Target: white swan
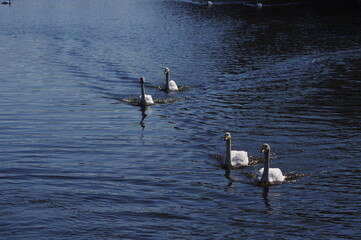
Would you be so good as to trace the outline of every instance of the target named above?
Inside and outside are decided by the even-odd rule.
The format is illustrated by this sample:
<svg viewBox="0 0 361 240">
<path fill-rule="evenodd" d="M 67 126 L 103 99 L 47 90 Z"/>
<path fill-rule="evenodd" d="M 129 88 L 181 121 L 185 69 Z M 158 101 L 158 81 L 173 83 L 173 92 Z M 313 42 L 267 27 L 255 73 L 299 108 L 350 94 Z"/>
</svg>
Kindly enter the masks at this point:
<svg viewBox="0 0 361 240">
<path fill-rule="evenodd" d="M 225 166 L 228 168 L 232 166 L 247 166 L 249 161 L 247 152 L 245 151 L 241 151 L 231 150 L 231 134 L 228 132 L 226 132 L 224 138 L 224 139 L 227 143 L 226 153 L 225 160 Z"/>
<path fill-rule="evenodd" d="M 264 152 L 265 160 L 264 164 L 264 168 L 262 168 L 258 171 L 254 180 L 257 183 L 267 183 L 282 182 L 285 180 L 285 176 L 283 175 L 281 170 L 278 168 L 270 168 L 270 146 L 266 143 L 262 146 L 261 152 Z"/>
<path fill-rule="evenodd" d="M 210 6 L 214 5 L 213 4 L 212 1 L 207 1 L 207 5 Z"/>
<path fill-rule="evenodd" d="M 262 6 L 262 3 L 258 2 L 258 0 L 257 0 L 257 4 L 256 5 L 258 8 L 262 8 L 263 4 Z"/>
<path fill-rule="evenodd" d="M 2 2 L 2 4 L 12 5 L 11 4 L 11 0 L 6 1 Z"/>
<path fill-rule="evenodd" d="M 165 68 L 164 74 L 166 75 L 166 82 L 164 86 L 165 91 L 177 91 L 178 89 L 178 87 L 175 81 L 174 80 L 170 80 L 170 72 L 169 68 Z"/>
<path fill-rule="evenodd" d="M 144 77 L 142 77 L 140 78 L 141 90 L 141 95 L 139 96 L 138 105 L 144 106 L 149 105 L 155 104 L 154 103 L 154 102 L 151 95 L 146 95 L 145 92 L 144 84 L 145 80 Z"/>
</svg>

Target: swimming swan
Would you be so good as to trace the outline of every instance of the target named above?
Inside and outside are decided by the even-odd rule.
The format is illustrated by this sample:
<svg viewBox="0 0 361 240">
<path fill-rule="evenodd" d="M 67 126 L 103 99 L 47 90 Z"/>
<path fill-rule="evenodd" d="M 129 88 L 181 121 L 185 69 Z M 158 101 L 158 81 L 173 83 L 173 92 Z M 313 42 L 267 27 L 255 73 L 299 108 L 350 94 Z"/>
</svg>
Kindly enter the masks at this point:
<svg viewBox="0 0 361 240">
<path fill-rule="evenodd" d="M 210 6 L 214 5 L 213 4 L 212 1 L 207 1 L 207 5 Z"/>
<path fill-rule="evenodd" d="M 2 4 L 6 4 L 11 5 L 11 0 L 6 1 L 2 2 Z"/>
<path fill-rule="evenodd" d="M 249 161 L 247 152 L 245 151 L 241 151 L 231 150 L 231 134 L 228 132 L 226 132 L 224 138 L 224 139 L 227 143 L 226 153 L 225 160 L 225 166 L 228 168 L 232 166 L 247 166 Z"/>
<path fill-rule="evenodd" d="M 262 168 L 258 171 L 254 180 L 257 183 L 267 183 L 282 182 L 285 180 L 285 176 L 283 175 L 281 170 L 278 168 L 270 168 L 270 146 L 266 143 L 262 146 L 261 152 L 264 152 L 265 161 L 264 164 L 264 168 Z"/>
<path fill-rule="evenodd" d="M 141 90 L 141 95 L 139 96 L 138 105 L 143 106 L 150 105 L 154 104 L 154 102 L 151 95 L 146 95 L 145 93 L 144 84 L 145 80 L 144 77 L 142 77 L 140 78 Z"/>
<path fill-rule="evenodd" d="M 169 68 L 165 68 L 164 74 L 166 75 L 166 82 L 164 86 L 164 90 L 167 91 L 178 91 L 178 87 L 175 81 L 174 80 L 170 80 L 170 72 Z"/>
<path fill-rule="evenodd" d="M 262 6 L 262 3 L 258 2 L 258 0 L 257 1 L 256 5 L 258 8 L 262 8 L 263 4 Z"/>
</svg>

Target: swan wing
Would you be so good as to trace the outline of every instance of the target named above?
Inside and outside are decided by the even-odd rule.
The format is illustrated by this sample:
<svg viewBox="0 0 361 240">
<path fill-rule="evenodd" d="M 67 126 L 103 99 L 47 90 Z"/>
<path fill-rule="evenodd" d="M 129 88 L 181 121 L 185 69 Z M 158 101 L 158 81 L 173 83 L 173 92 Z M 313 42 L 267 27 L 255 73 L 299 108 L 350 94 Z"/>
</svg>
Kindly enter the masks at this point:
<svg viewBox="0 0 361 240">
<path fill-rule="evenodd" d="M 140 94 L 138 101 L 138 104 L 141 105 L 153 105 L 154 103 L 154 102 L 151 95 L 145 95 L 145 96 L 144 100 Z"/>
<path fill-rule="evenodd" d="M 178 91 L 178 87 L 175 81 L 174 80 L 170 80 L 167 86 L 167 84 L 164 85 L 164 89 L 167 91 Z"/>
<path fill-rule="evenodd" d="M 255 182 L 260 182 L 263 175 L 264 168 L 259 169 L 256 173 L 256 175 L 254 179 Z"/>
<path fill-rule="evenodd" d="M 147 105 L 155 104 L 154 103 L 154 102 L 151 95 L 145 95 L 145 101 Z"/>
<path fill-rule="evenodd" d="M 248 165 L 249 161 L 247 152 L 245 151 L 231 151 L 231 162 L 233 166 L 238 165 L 244 166 Z"/>
<path fill-rule="evenodd" d="M 278 168 L 270 168 L 269 171 L 269 182 L 282 182 L 285 180 L 285 176 L 281 173 L 283 172 Z"/>
</svg>

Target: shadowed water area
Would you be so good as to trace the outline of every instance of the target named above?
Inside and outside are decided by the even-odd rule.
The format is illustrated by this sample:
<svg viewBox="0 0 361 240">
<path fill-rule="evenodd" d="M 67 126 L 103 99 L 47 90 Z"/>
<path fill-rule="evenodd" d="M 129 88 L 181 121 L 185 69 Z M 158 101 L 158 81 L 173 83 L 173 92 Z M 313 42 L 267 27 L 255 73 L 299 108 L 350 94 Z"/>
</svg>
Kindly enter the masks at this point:
<svg viewBox="0 0 361 240">
<path fill-rule="evenodd" d="M 352 6 L 303 3 L 281 4 L 264 3 L 262 8 L 256 8 L 253 1 L 214 1 L 212 7 L 207 7 L 205 1 L 159 0 L 56 0 L 13 0 L 11 6 L 0 4 L 0 206 L 0 239 L 298 239 L 358 239 L 361 233 L 360 217 L 361 101 L 361 4 L 354 0 Z M 261 148 L 266 141 L 271 147 L 271 167 L 279 168 L 290 177 L 285 183 L 269 186 L 255 186 L 250 178 L 263 166 Z M 222 167 L 226 145 L 223 136 L 226 131 L 232 132 L 232 148 L 247 151 L 253 161 L 251 166 L 226 170 Z M 153 97 L 156 104 L 143 108 L 136 105 L 140 92 L 139 79 L 145 77 L 145 92 Z M 164 68 L 170 67 L 172 79 L 181 87 L 181 91 L 168 93 L 160 90 L 165 82 Z"/>
</svg>

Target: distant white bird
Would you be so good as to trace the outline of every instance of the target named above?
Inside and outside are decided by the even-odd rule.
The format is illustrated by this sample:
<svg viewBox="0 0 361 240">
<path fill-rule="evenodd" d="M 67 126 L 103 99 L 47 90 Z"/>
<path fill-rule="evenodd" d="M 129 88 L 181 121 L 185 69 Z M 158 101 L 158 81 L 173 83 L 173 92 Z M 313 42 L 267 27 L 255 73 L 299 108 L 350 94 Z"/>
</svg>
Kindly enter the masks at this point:
<svg viewBox="0 0 361 240">
<path fill-rule="evenodd" d="M 258 2 L 258 0 L 257 1 L 257 3 L 256 4 L 258 8 L 262 8 L 263 4 L 262 6 L 262 3 Z"/>
<path fill-rule="evenodd" d="M 264 164 L 264 168 L 262 168 L 258 171 L 254 180 L 257 183 L 269 183 L 282 182 L 285 180 L 285 176 L 283 175 L 281 170 L 278 168 L 270 168 L 270 146 L 266 143 L 262 146 L 261 152 L 264 152 L 265 161 Z"/>
<path fill-rule="evenodd" d="M 226 132 L 224 138 L 225 141 L 227 142 L 226 147 L 225 166 L 228 168 L 232 166 L 247 166 L 249 162 L 248 155 L 246 151 L 241 151 L 231 150 L 231 134 L 228 132 Z"/>
<path fill-rule="evenodd" d="M 213 4 L 212 1 L 207 1 L 207 5 L 210 6 L 214 5 Z"/>
<path fill-rule="evenodd" d="M 164 86 L 164 90 L 167 91 L 178 91 L 178 87 L 175 81 L 174 80 L 170 80 L 170 72 L 169 68 L 165 68 L 164 74 L 166 75 L 166 82 Z"/>
<path fill-rule="evenodd" d="M 2 4 L 12 5 L 11 4 L 11 0 L 6 1 L 2 2 Z"/>
<path fill-rule="evenodd" d="M 144 77 L 142 77 L 140 78 L 141 90 L 141 95 L 139 96 L 138 105 L 143 106 L 150 105 L 154 104 L 154 102 L 151 95 L 146 95 L 145 92 L 144 84 L 145 80 Z"/>
</svg>

